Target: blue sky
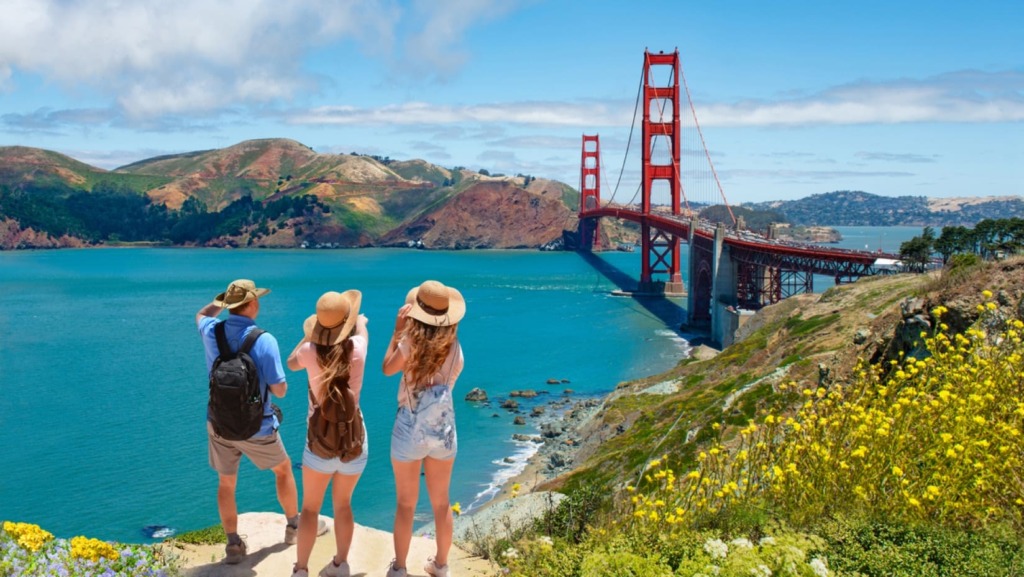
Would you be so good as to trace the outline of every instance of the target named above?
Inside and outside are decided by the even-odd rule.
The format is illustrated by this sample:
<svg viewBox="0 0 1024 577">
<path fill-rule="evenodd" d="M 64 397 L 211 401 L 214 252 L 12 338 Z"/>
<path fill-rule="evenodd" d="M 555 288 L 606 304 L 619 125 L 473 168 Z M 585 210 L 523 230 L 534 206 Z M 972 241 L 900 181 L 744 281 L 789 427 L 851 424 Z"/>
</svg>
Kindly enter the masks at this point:
<svg viewBox="0 0 1024 577">
<path fill-rule="evenodd" d="M 510 174 L 525 173 L 578 185 L 581 134 L 601 134 L 604 197 L 608 198 L 624 164 L 621 189 L 635 189 L 640 166 L 636 133 L 627 149 L 645 49 L 681 52 L 682 66 L 714 167 L 730 203 L 793 199 L 835 190 L 861 190 L 887 196 L 999 196 L 1024 195 L 1024 3 L 1015 0 L 960 2 L 661 1 L 635 2 L 542 0 L 223 0 L 0 0 L 0 145 L 23 145 L 55 150 L 102 168 L 111 168 L 156 155 L 223 147 L 251 138 L 290 137 L 320 152 L 373 154 Z"/>
</svg>

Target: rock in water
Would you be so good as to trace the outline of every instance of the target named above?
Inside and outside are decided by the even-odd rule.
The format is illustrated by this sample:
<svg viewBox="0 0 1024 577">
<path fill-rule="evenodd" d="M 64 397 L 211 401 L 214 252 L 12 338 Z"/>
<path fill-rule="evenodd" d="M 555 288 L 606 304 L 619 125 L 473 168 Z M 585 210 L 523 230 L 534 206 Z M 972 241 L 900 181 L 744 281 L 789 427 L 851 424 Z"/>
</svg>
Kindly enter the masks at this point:
<svg viewBox="0 0 1024 577">
<path fill-rule="evenodd" d="M 468 392 L 465 397 L 465 401 L 488 401 L 488 397 L 486 392 L 480 388 L 474 388 Z"/>
</svg>

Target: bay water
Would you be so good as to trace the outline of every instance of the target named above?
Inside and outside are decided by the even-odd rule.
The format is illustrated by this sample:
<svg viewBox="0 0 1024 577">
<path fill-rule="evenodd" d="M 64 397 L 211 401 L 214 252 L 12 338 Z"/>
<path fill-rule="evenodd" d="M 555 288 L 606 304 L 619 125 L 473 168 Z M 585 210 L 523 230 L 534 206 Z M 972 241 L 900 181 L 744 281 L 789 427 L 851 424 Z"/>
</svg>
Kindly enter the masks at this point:
<svg viewBox="0 0 1024 577">
<path fill-rule="evenodd" d="M 429 278 L 459 288 L 466 297 L 468 312 L 458 330 L 467 361 L 455 391 L 459 448 L 450 496 L 466 510 L 481 506 L 522 464 L 531 446 L 511 441 L 513 433 L 536 433 L 536 418 L 521 427 L 494 401 L 489 405 L 461 401 L 470 388 L 481 387 L 498 402 L 516 389 L 533 389 L 545 393 L 520 405 L 528 412 L 572 390 L 576 400 L 606 394 L 622 381 L 663 371 L 687 356 L 688 342 L 677 329 L 685 320 L 684 302 L 663 301 L 654 306 L 609 294 L 617 286 L 591 263 L 575 253 L 527 251 L 442 252 L 386 249 L 313 250 L 131 249 L 0 252 L 0 424 L 5 435 L 0 447 L 0 519 L 36 523 L 60 537 L 79 535 L 128 542 L 148 542 L 154 526 L 182 532 L 218 524 L 215 473 L 208 467 L 205 426 L 207 383 L 202 346 L 195 327 L 194 314 L 236 278 L 250 278 L 273 291 L 262 300 L 257 323 L 277 337 L 284 358 L 301 337 L 301 326 L 323 291 L 356 288 L 363 292 L 362 311 L 369 319 L 370 347 L 361 403 L 369 433 L 369 463 L 354 493 L 354 517 L 361 524 L 390 531 L 394 509 L 394 487 L 389 458 L 390 432 L 396 408 L 397 377 L 383 377 L 380 367 L 397 311 L 408 289 Z M 290 388 L 286 398 L 276 400 L 285 413 L 281 434 L 292 461 L 300 462 L 305 437 L 306 373 L 286 371 Z M 279 511 L 272 474 L 243 461 L 237 495 L 239 511 Z M 638 275 L 639 254 L 612 252 L 596 255 L 598 267 Z M 418 525 L 430 517 L 425 487 L 417 514 Z"/>
</svg>

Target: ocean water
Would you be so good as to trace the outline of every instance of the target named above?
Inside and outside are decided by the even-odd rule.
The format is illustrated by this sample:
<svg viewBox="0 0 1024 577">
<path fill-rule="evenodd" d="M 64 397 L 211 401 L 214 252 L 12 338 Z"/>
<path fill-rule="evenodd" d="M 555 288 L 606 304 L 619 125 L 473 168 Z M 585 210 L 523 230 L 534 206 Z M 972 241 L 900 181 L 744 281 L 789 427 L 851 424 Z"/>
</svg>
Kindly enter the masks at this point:
<svg viewBox="0 0 1024 577">
<path fill-rule="evenodd" d="M 376 249 L 339 250 L 91 249 L 81 250 L 0 252 L 0 425 L 5 434 L 0 453 L 5 471 L 0 477 L 0 519 L 37 523 L 61 537 L 80 535 L 129 542 L 148 542 L 154 527 L 179 532 L 218 524 L 215 474 L 208 466 L 204 423 L 207 386 L 202 350 L 193 315 L 235 278 L 250 278 L 273 291 L 264 298 L 257 323 L 276 336 L 285 357 L 301 336 L 301 323 L 324 290 L 363 290 L 362 312 L 369 317 L 370 349 L 361 402 L 369 432 L 370 460 L 353 496 L 356 521 L 389 531 L 394 512 L 394 491 L 388 451 L 397 393 L 397 377 L 384 377 L 379 368 L 396 313 L 409 288 L 430 277 L 459 288 L 467 298 L 468 314 L 459 328 L 467 365 L 456 387 L 459 450 L 450 493 L 466 510 L 480 506 L 523 464 L 531 449 L 510 440 L 513 432 L 532 433 L 535 425 L 513 426 L 513 415 L 496 407 L 461 402 L 466 391 L 477 386 L 499 401 L 513 390 L 531 388 L 547 393 L 521 404 L 526 411 L 559 397 L 570 387 L 576 399 L 607 394 L 620 382 L 666 370 L 688 354 L 688 340 L 677 329 L 685 319 L 683 300 L 643 301 L 609 295 L 622 274 L 637 277 L 640 266 L 638 253 L 607 252 L 588 260 L 576 254 L 523 251 L 444 252 Z M 289 395 L 276 401 L 284 409 L 283 439 L 293 461 L 300 462 L 305 434 L 306 374 L 288 372 Z M 272 474 L 243 461 L 237 492 L 239 511 L 278 511 Z M 424 488 L 417 516 L 422 523 L 430 518 Z M 568 379 L 568 384 L 546 385 L 547 379 Z"/>
</svg>

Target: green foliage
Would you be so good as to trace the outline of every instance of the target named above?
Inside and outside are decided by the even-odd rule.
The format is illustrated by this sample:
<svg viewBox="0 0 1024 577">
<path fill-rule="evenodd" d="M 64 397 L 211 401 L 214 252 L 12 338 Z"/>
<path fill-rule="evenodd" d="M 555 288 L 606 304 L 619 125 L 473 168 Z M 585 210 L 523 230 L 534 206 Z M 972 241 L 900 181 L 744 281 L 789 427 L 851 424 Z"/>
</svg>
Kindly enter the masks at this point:
<svg viewBox="0 0 1024 577">
<path fill-rule="evenodd" d="M 835 313 L 827 315 L 818 315 L 807 319 L 803 319 L 798 315 L 788 318 L 783 325 L 789 330 L 791 335 L 796 336 L 803 335 L 812 332 L 825 325 L 835 322 L 839 317 L 839 313 Z"/>
<path fill-rule="evenodd" d="M 588 527 L 596 521 L 603 505 L 607 504 L 607 495 L 598 489 L 596 485 L 591 484 L 581 486 L 569 492 L 566 498 L 562 500 L 554 510 L 549 510 L 540 518 L 536 520 L 534 528 L 537 532 L 564 540 L 571 543 L 578 543 L 586 536 Z"/>
<path fill-rule="evenodd" d="M 269 234 L 269 223 L 291 218 L 309 216 L 325 208 L 314 195 L 285 197 L 263 205 L 246 194 L 218 212 L 209 212 L 201 200 L 190 196 L 178 211 L 169 210 L 165 205 L 152 203 L 149 199 L 125 185 L 105 181 L 96 185 L 91 192 L 72 189 L 62 185 L 13 189 L 0 186 L 0 215 L 17 220 L 22 226 L 57 237 L 70 234 L 92 243 L 115 242 L 172 242 L 178 244 L 203 244 L 218 236 L 233 236 L 241 234 L 249 227 L 254 227 L 257 233 Z"/>
<path fill-rule="evenodd" d="M 923 272 L 929 264 L 936 240 L 932 227 L 925 227 L 921 236 L 915 237 L 908 241 L 901 243 L 899 254 L 905 265 L 911 270 L 917 272 Z"/>
<path fill-rule="evenodd" d="M 226 536 L 221 525 L 216 525 L 204 528 L 179 534 L 174 537 L 168 542 L 198 545 L 226 544 Z"/>
<path fill-rule="evenodd" d="M 829 553 L 830 567 L 840 575 L 856 575 L 866 577 L 1009 577 L 1024 574 L 1024 546 L 1019 538 L 1010 532 L 1001 533 L 995 528 L 969 532 L 955 530 L 928 524 L 909 525 L 886 521 L 872 521 L 839 518 L 826 521 L 817 528 Z"/>
<path fill-rule="evenodd" d="M 652 559 L 632 553 L 624 552 L 605 553 L 595 552 L 585 557 L 581 565 L 581 573 L 589 577 L 671 577 L 672 571 L 669 567 Z"/>
</svg>

